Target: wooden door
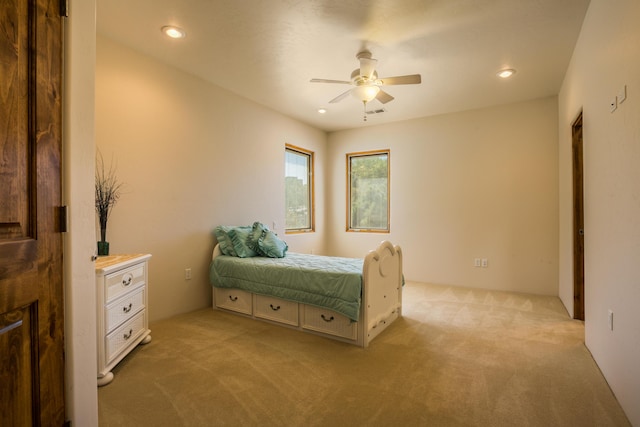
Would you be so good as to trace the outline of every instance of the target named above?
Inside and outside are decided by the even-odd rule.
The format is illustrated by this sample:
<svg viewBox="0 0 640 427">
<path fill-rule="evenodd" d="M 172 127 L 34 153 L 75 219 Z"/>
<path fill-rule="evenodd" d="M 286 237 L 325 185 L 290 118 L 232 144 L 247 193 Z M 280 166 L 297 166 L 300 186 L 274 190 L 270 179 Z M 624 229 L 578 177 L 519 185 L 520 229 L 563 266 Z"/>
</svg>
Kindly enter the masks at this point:
<svg viewBox="0 0 640 427">
<path fill-rule="evenodd" d="M 573 250 L 574 282 L 574 319 L 585 320 L 584 305 L 584 227 L 583 196 L 583 135 L 582 115 L 581 113 L 572 126 L 573 177 L 573 212 L 574 220 L 573 241 L 574 252 Z"/>
<path fill-rule="evenodd" d="M 64 369 L 62 257 L 62 241 L 59 209 L 61 202 L 61 81 L 62 47 L 60 7 L 59 0 L 1 0 L 0 5 L 0 426 L 27 426 L 31 425 L 60 426 L 65 423 L 64 402 Z"/>
</svg>

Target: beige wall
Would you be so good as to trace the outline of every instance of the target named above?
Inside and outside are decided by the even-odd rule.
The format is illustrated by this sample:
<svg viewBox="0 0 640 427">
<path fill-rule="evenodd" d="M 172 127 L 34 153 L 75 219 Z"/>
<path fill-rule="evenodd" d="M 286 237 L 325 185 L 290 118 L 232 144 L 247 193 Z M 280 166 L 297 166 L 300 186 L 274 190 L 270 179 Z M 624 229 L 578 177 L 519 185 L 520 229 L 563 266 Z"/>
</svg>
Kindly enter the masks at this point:
<svg viewBox="0 0 640 427">
<path fill-rule="evenodd" d="M 398 123 L 330 133 L 328 165 L 333 165 L 326 186 L 329 194 L 328 243 L 332 253 L 345 256 L 362 256 L 380 240 L 387 238 L 403 247 L 405 276 L 408 280 L 552 295 L 558 295 L 558 197 L 557 106 L 556 97 L 522 103 L 425 118 Z M 391 234 L 345 233 L 346 214 L 345 153 L 383 148 L 391 148 Z M 474 268 L 474 258 L 488 258 L 488 268 Z"/>
<path fill-rule="evenodd" d="M 325 249 L 322 232 L 284 237 L 284 148 L 286 142 L 314 151 L 316 155 L 316 199 L 324 200 L 323 174 L 326 134 L 226 91 L 99 36 L 97 46 L 96 101 L 96 143 L 107 164 L 113 160 L 117 167 L 118 178 L 125 183 L 124 191 L 109 221 L 107 235 L 113 253 L 151 253 L 149 303 L 150 319 L 155 320 L 211 305 L 211 288 L 208 281 L 208 266 L 214 242 L 212 231 L 218 224 L 242 225 L 260 221 L 275 229 L 288 243 L 292 250 L 303 252 Z M 324 211 L 320 202 L 315 223 L 320 231 L 324 228 Z M 192 280 L 184 280 L 185 268 L 192 268 Z"/>
<path fill-rule="evenodd" d="M 640 57 L 638 48 L 640 44 L 640 3 L 636 0 L 592 0 L 559 97 L 560 225 L 560 295 L 566 306 L 572 308 L 572 195 L 571 123 L 582 108 L 584 114 L 585 286 L 585 335 L 586 343 L 633 425 L 640 425 L 640 364 L 638 360 L 640 352 L 640 225 Z M 627 98 L 613 114 L 608 105 L 623 85 L 627 85 Z M 614 311 L 614 329 L 610 330 L 608 324 L 608 310 Z"/>
</svg>

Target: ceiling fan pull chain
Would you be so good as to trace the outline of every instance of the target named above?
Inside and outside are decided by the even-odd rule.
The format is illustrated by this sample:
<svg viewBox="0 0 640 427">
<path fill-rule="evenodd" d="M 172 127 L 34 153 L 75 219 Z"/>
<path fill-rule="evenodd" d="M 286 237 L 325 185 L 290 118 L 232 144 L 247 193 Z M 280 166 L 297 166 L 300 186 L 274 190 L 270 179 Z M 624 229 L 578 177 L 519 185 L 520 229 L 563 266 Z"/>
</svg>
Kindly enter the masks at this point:
<svg viewBox="0 0 640 427">
<path fill-rule="evenodd" d="M 363 101 L 363 121 L 365 122 L 367 121 L 366 106 L 366 101 Z"/>
</svg>

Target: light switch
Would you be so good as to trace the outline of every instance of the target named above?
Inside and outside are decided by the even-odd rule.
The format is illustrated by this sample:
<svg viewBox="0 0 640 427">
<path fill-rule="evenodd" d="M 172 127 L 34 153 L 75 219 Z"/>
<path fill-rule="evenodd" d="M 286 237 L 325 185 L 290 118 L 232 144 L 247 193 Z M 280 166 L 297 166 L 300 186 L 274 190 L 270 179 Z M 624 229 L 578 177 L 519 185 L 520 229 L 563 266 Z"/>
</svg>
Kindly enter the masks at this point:
<svg viewBox="0 0 640 427">
<path fill-rule="evenodd" d="M 626 99 L 626 85 L 623 85 L 620 89 L 617 96 L 617 103 L 619 104 L 623 103 Z"/>
</svg>

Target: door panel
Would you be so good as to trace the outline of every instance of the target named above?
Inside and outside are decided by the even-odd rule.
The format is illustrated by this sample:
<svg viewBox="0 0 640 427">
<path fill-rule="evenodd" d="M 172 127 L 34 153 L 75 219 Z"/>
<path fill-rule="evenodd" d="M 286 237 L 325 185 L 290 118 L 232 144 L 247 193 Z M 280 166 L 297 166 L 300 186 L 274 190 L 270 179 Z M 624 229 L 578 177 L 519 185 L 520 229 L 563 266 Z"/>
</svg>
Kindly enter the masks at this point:
<svg viewBox="0 0 640 427">
<path fill-rule="evenodd" d="M 0 336 L 0 425 L 64 425 L 64 363 L 62 259 L 62 239 L 59 228 L 58 209 L 61 203 L 61 84 L 62 44 L 59 0 L 2 0 L 0 8 L 0 201 Z"/>
<path fill-rule="evenodd" d="M 37 311 L 35 303 L 30 306 L 0 315 L 0 346 L 3 350 L 0 354 L 0 376 L 2 383 L 0 390 L 0 401 L 8 403 L 3 406 L 2 425 L 15 426 L 26 426 L 34 424 L 33 415 L 38 413 L 39 406 L 36 379 L 33 374 L 37 371 L 37 328 L 33 327 L 34 323 L 32 314 Z"/>
<path fill-rule="evenodd" d="M 0 237 L 7 239 L 25 237 L 29 235 L 31 207 L 29 203 L 29 188 L 34 174 L 29 159 L 30 144 L 29 135 L 29 112 L 28 107 L 29 95 L 29 48 L 30 34 L 28 2 L 16 0 L 3 0 L 4 5 L 0 10 L 3 26 L 11 30 L 0 32 L 2 39 L 0 46 L 1 61 L 0 68 L 2 101 L 0 105 L 2 136 L 0 156 L 3 184 L 6 177 L 11 177 L 11 185 L 0 185 Z"/>
<path fill-rule="evenodd" d="M 573 206 L 574 228 L 573 233 L 574 237 L 573 242 L 574 292 L 574 319 L 585 320 L 584 295 L 585 290 L 584 285 L 585 278 L 584 273 L 584 224 L 583 179 L 583 130 L 582 115 L 581 113 L 572 126 L 573 177 Z"/>
</svg>

